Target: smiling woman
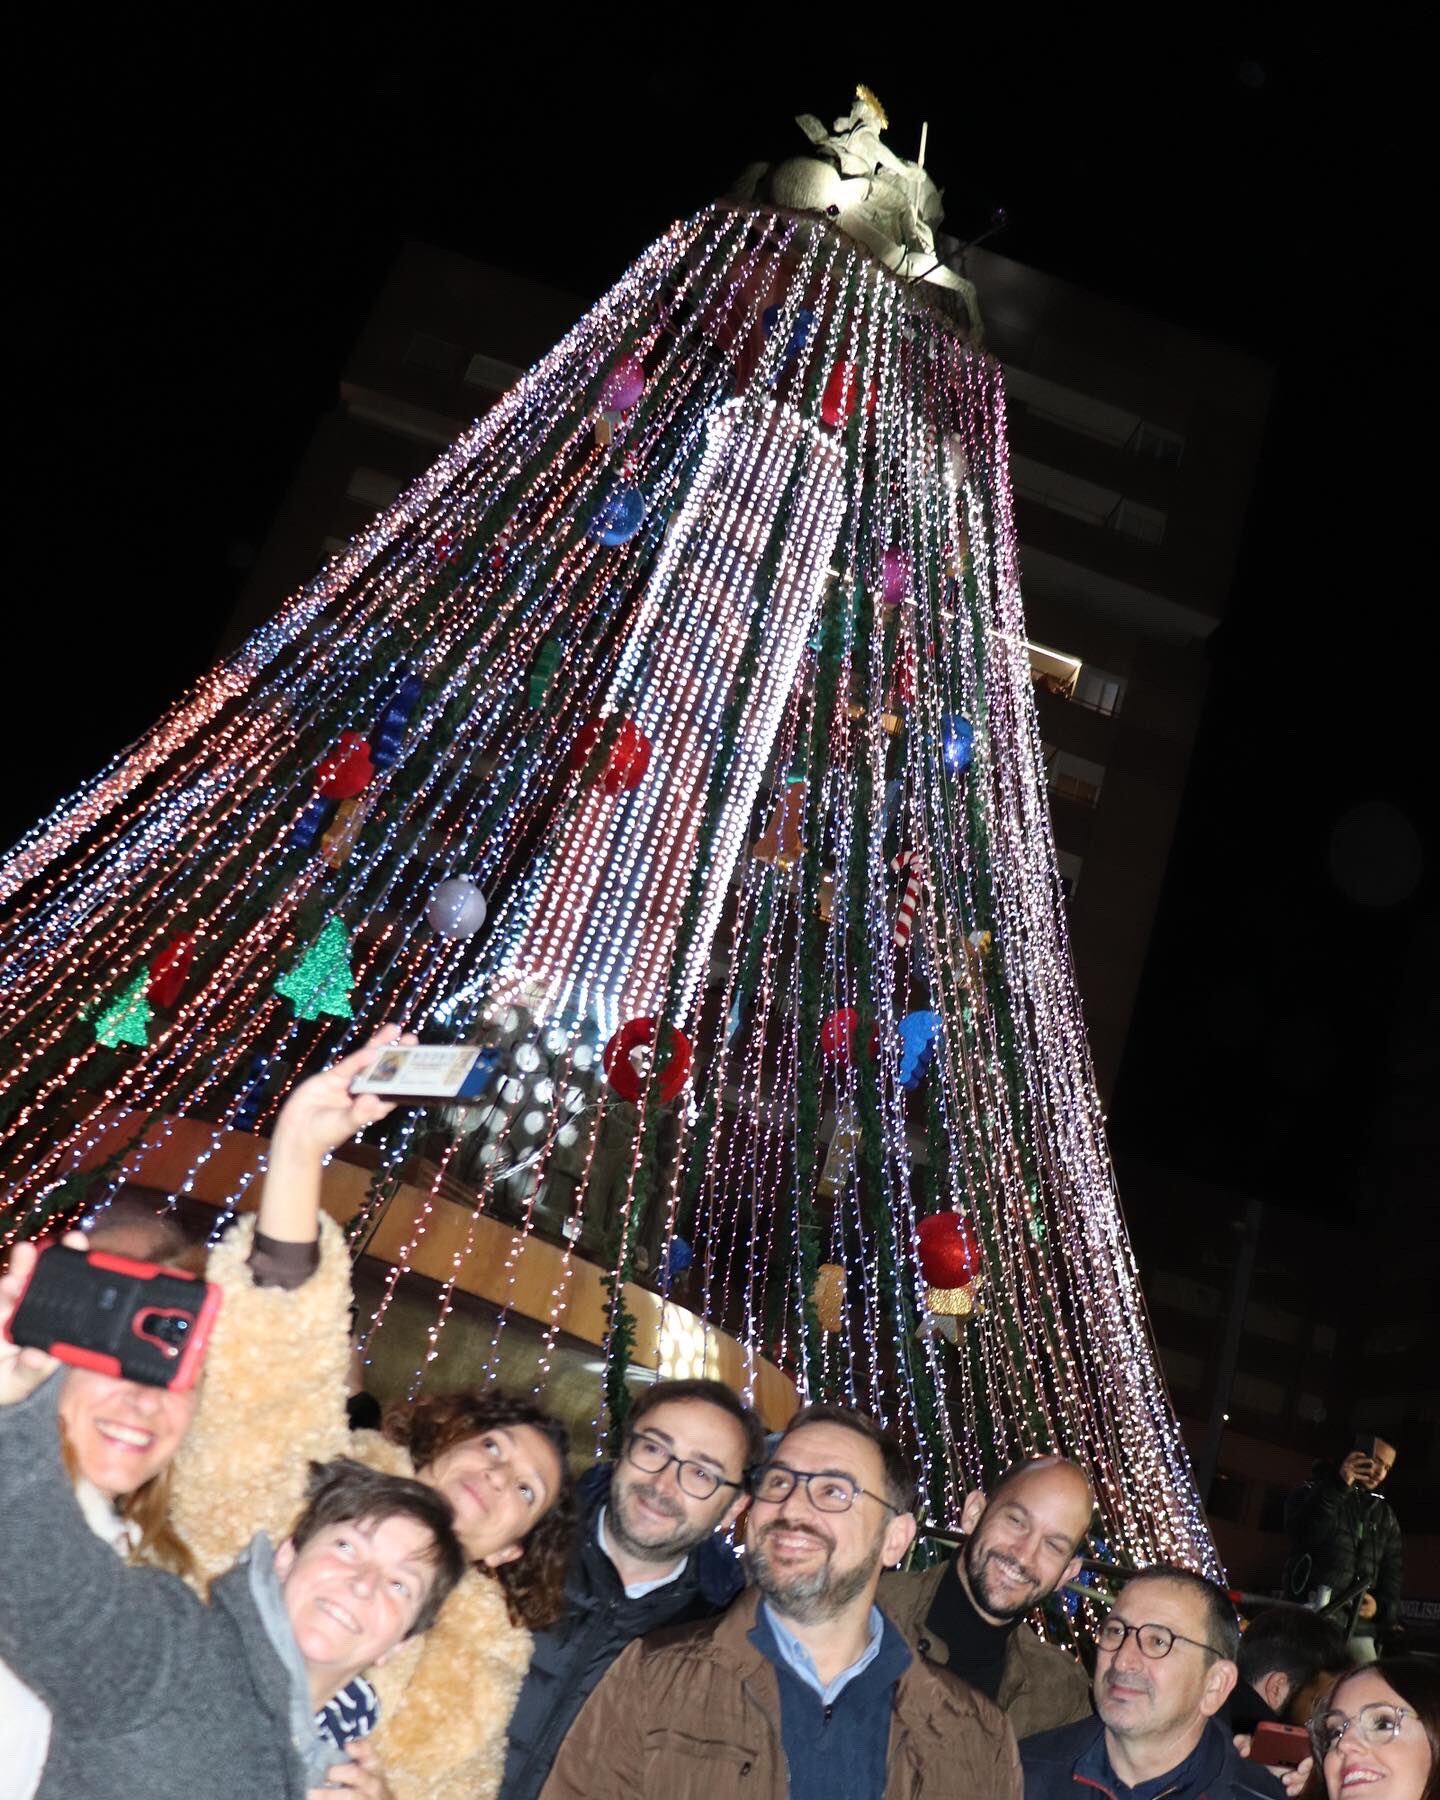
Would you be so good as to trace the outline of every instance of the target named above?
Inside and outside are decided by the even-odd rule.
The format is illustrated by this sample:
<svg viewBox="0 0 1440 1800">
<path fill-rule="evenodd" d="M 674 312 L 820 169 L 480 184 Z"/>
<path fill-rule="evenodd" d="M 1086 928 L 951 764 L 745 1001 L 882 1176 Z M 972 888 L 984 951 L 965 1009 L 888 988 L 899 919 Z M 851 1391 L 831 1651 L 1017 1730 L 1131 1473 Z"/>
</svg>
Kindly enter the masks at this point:
<svg viewBox="0 0 1440 1800">
<path fill-rule="evenodd" d="M 1374 1789 L 1387 1800 L 1435 1800 L 1440 1794 L 1440 1670 L 1415 1656 L 1384 1659 L 1356 1670 L 1338 1682 L 1311 1722 L 1311 1736 L 1320 1764 L 1327 1800 L 1339 1800 Z"/>
<path fill-rule="evenodd" d="M 177 1464 L 176 1514 L 206 1574 L 225 1569 L 257 1529 L 282 1540 L 302 1507 L 307 1464 L 345 1456 L 387 1473 L 416 1478 L 450 1500 L 469 1567 L 431 1631 L 401 1647 L 373 1677 L 379 1724 L 368 1740 L 396 1800 L 486 1799 L 499 1789 L 507 1728 L 531 1653 L 531 1632 L 556 1617 L 573 1514 L 565 1432 L 528 1403 L 495 1390 L 427 1398 L 390 1412 L 383 1433 L 349 1430 L 351 1260 L 342 1232 L 320 1207 L 321 1174 L 329 1152 L 393 1109 L 372 1093 L 351 1094 L 350 1085 L 400 1033 L 386 1026 L 365 1047 L 294 1089 L 274 1123 L 258 1216 L 228 1233 L 211 1256 L 209 1275 L 224 1297 L 208 1353 L 205 1392 L 197 1420 Z"/>
<path fill-rule="evenodd" d="M 573 1487 L 566 1467 L 567 1441 L 563 1428 L 528 1401 L 497 1392 L 433 1396 L 388 1410 L 385 1421 L 385 1438 L 405 1448 L 415 1469 L 448 1499 L 455 1511 L 457 1532 L 471 1562 L 487 1568 L 503 1588 L 515 1616 L 538 1629 L 559 1617 L 575 1514 Z"/>
<path fill-rule="evenodd" d="M 128 1561 L 155 1565 L 188 1578 L 195 1574 L 193 1558 L 170 1518 L 171 1465 L 194 1417 L 199 1389 L 175 1392 L 72 1366 L 61 1375 L 58 1417 L 61 1457 L 90 1530 Z M 34 1791 L 47 1756 L 51 1719 L 46 1705 L 0 1663 L 0 1767 L 13 1784 L 4 1791 L 22 1800 Z M 73 1247 L 104 1249 L 204 1274 L 205 1256 L 174 1224 L 144 1211 L 132 1216 L 122 1205 L 84 1237 L 74 1236 Z"/>
</svg>

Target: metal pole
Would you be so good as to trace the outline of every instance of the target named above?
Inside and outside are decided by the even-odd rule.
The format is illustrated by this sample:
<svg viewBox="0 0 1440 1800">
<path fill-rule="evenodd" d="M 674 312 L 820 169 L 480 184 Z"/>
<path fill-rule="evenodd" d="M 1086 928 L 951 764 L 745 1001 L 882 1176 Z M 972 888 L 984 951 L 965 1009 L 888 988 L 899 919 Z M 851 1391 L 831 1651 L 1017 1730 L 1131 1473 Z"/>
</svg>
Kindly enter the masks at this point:
<svg viewBox="0 0 1440 1800">
<path fill-rule="evenodd" d="M 1220 1444 L 1229 1410 L 1240 1342 L 1265 1204 L 1252 1197 L 1247 1201 L 1241 1228 L 1241 1242 L 1231 1282 L 1212 1405 L 1205 1437 L 1195 1461 L 1195 1472 L 1202 1503 L 1206 1502 L 1217 1468 Z"/>
</svg>

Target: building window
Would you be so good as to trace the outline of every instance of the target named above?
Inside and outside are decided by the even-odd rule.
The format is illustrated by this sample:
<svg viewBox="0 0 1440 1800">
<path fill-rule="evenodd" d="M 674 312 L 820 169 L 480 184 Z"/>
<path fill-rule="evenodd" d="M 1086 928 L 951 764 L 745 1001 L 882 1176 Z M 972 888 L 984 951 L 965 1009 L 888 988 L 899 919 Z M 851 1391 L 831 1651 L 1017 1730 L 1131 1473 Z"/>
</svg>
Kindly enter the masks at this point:
<svg viewBox="0 0 1440 1800">
<path fill-rule="evenodd" d="M 1057 752 L 1049 764 L 1049 785 L 1053 797 L 1092 809 L 1098 805 L 1105 774 L 1104 765 L 1062 750 Z"/>
<path fill-rule="evenodd" d="M 1057 849 L 1057 867 L 1061 889 L 1066 901 L 1073 900 L 1078 884 L 1083 864 L 1083 858 L 1063 849 Z"/>
<path fill-rule="evenodd" d="M 1082 665 L 1078 657 L 1027 640 L 1026 647 L 1033 684 L 1045 691 L 1066 698 L 1073 696 Z"/>
<path fill-rule="evenodd" d="M 1110 717 L 1119 711 L 1125 694 L 1126 682 L 1123 678 L 1107 670 L 1086 664 L 1082 666 L 1076 681 L 1072 697 L 1078 705 Z"/>
<path fill-rule="evenodd" d="M 1232 1391 L 1232 1404 L 1236 1409 L 1269 1416 L 1279 1415 L 1285 1407 L 1286 1389 L 1281 1384 L 1242 1372 L 1235 1375 Z"/>
<path fill-rule="evenodd" d="M 1249 1484 L 1238 1476 L 1218 1471 L 1213 1478 L 1206 1502 L 1206 1510 L 1212 1518 L 1238 1523 L 1244 1519 Z"/>
<path fill-rule="evenodd" d="M 1182 459 L 1185 439 L 1180 434 L 1143 420 L 1137 427 L 1129 443 L 1130 450 L 1142 460 L 1166 467 L 1178 467 Z"/>
<path fill-rule="evenodd" d="M 346 488 L 346 498 L 373 506 L 387 506 L 396 498 L 404 484 L 402 480 L 385 472 L 362 466 L 352 473 Z"/>
<path fill-rule="evenodd" d="M 1262 1532 L 1281 1533 L 1285 1530 L 1285 1505 L 1290 1489 L 1281 1485 L 1267 1484 L 1263 1492 L 1259 1523 L 1259 1528 Z"/>
<path fill-rule="evenodd" d="M 417 332 L 412 336 L 403 360 L 407 365 L 453 377 L 458 373 L 463 355 L 461 346 L 428 334 Z"/>
<path fill-rule="evenodd" d="M 517 382 L 523 372 L 520 368 L 496 358 L 477 353 L 471 356 L 464 375 L 465 383 L 497 394 L 504 393 Z"/>
<path fill-rule="evenodd" d="M 1122 498 L 1114 508 L 1106 521 L 1107 526 L 1119 534 L 1148 545 L 1157 546 L 1163 543 L 1166 529 L 1166 514 L 1160 510 L 1142 505 L 1127 498 Z"/>
<path fill-rule="evenodd" d="M 1164 1371 L 1171 1386 L 1175 1391 L 1198 1395 L 1203 1389 L 1205 1366 L 1203 1359 L 1197 1356 L 1160 1345 L 1158 1349 Z"/>
<path fill-rule="evenodd" d="M 1218 1318 L 1221 1310 L 1221 1295 L 1219 1289 L 1177 1272 L 1162 1270 L 1154 1274 L 1147 1290 L 1152 1304 L 1160 1304 L 1192 1316 L 1203 1318 Z"/>
<path fill-rule="evenodd" d="M 1288 1311 L 1252 1300 L 1245 1309 L 1244 1326 L 1246 1330 L 1258 1336 L 1285 1344 L 1298 1344 L 1303 1323 L 1299 1316 Z"/>
</svg>

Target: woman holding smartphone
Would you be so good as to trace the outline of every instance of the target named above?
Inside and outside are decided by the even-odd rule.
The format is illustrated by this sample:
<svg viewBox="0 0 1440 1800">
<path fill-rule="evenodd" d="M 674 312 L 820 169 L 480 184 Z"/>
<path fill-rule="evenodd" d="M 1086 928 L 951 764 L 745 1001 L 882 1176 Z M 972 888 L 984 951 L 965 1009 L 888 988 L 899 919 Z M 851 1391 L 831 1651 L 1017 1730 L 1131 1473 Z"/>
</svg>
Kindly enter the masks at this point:
<svg viewBox="0 0 1440 1800">
<path fill-rule="evenodd" d="M 379 1049 L 406 1040 L 387 1026 L 362 1049 L 295 1088 L 276 1120 L 257 1220 L 244 1222 L 212 1252 L 207 1275 L 225 1295 L 209 1347 L 203 1407 L 176 1466 L 173 1515 L 206 1575 L 224 1570 L 257 1529 L 285 1530 L 300 1508 L 307 1465 L 343 1453 L 399 1474 L 414 1474 L 447 1495 L 471 1568 L 430 1632 L 395 1656 L 375 1681 L 379 1726 L 371 1741 L 397 1800 L 482 1800 L 498 1791 L 509 1719 L 530 1657 L 530 1631 L 559 1617 L 574 1511 L 565 1433 L 534 1406 L 496 1392 L 426 1399 L 388 1419 L 386 1435 L 348 1430 L 351 1292 L 349 1255 L 341 1231 L 321 1210 L 321 1177 L 330 1152 L 393 1109 L 374 1094 L 352 1095 L 350 1081 L 373 1064 Z"/>
<path fill-rule="evenodd" d="M 126 1560 L 162 1567 L 189 1579 L 195 1574 L 193 1559 L 169 1517 L 172 1461 L 195 1415 L 198 1392 L 153 1386 L 74 1366 L 62 1375 L 59 1411 L 62 1455 L 84 1517 L 92 1532 Z M 48 1751 L 51 1718 L 45 1703 L 0 1663 L 0 1770 L 11 1800 L 29 1800 L 38 1785 Z M 165 1222 L 152 1217 L 122 1224 L 118 1219 L 63 1239 L 67 1246 L 80 1250 L 101 1249 L 202 1273 L 205 1255 Z M 0 1383 L 24 1383 L 24 1354 L 3 1343 Z M 18 1247 L 7 1284 L 18 1290 L 36 1255 L 32 1246 Z"/>
</svg>

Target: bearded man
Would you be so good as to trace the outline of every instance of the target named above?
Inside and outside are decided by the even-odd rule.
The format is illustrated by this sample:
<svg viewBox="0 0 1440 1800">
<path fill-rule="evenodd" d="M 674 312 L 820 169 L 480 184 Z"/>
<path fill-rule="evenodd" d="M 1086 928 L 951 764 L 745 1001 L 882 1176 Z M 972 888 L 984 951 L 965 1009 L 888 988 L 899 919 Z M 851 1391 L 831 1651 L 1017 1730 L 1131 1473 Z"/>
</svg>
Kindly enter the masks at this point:
<svg viewBox="0 0 1440 1800">
<path fill-rule="evenodd" d="M 557 1757 L 541 1800 L 615 1800 L 640 1794 L 682 1800 L 873 1800 L 915 1793 L 969 1800 L 1019 1800 L 1021 1783 L 1015 1739 L 997 1706 L 915 1654 L 874 1602 L 881 1570 L 903 1558 L 914 1537 L 915 1479 L 898 1447 L 866 1416 L 843 1408 L 816 1404 L 798 1413 L 753 1481 L 746 1545 L 755 1581 L 720 1620 L 658 1632 L 627 1647 L 591 1697 Z"/>
</svg>

